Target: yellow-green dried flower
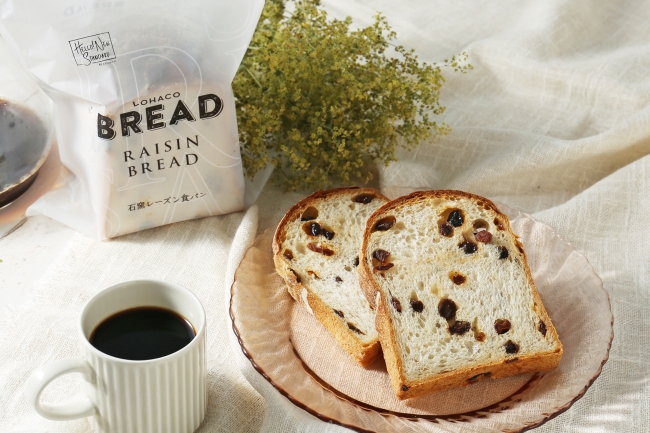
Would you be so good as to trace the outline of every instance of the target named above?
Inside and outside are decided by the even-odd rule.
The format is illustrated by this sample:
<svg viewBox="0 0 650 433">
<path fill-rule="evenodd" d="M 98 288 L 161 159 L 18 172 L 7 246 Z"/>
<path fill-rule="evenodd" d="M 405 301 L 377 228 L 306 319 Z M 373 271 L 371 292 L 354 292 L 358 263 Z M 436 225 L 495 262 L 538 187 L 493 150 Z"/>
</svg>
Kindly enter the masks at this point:
<svg viewBox="0 0 650 433">
<path fill-rule="evenodd" d="M 449 127 L 430 118 L 445 111 L 438 101 L 440 89 L 444 81 L 440 66 L 420 62 L 413 51 L 390 43 L 397 38 L 384 17 L 378 13 L 372 26 L 350 31 L 351 17 L 344 20 L 329 19 L 324 9 L 315 1 L 296 1 L 294 13 L 285 18 L 285 0 L 267 0 L 260 22 L 233 85 L 237 103 L 237 112 L 243 162 L 247 175 L 252 177 L 271 162 L 282 175 L 281 180 L 287 189 L 320 188 L 370 180 L 371 175 L 366 168 L 370 161 L 379 161 L 385 164 L 395 160 L 395 147 L 399 145 L 411 149 L 425 138 L 447 134 Z M 465 72 L 472 67 L 466 63 L 467 57 L 464 53 L 445 62 L 456 71 Z"/>
</svg>

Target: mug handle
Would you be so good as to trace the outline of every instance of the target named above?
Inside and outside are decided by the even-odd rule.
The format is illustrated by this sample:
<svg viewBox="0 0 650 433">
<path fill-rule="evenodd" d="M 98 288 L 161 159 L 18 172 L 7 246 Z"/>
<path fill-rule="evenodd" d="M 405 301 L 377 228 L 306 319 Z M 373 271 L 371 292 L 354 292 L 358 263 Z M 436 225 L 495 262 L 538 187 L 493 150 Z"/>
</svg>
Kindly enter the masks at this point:
<svg viewBox="0 0 650 433">
<path fill-rule="evenodd" d="M 82 358 L 77 357 L 75 358 L 67 358 L 55 361 L 44 365 L 35 370 L 27 381 L 26 385 L 25 394 L 29 402 L 39 415 L 50 420 L 70 420 L 87 417 L 95 414 L 96 410 L 95 406 L 87 396 L 80 396 L 73 400 L 63 404 L 58 405 L 40 404 L 40 398 L 41 394 L 48 384 L 58 377 L 65 374 L 77 372 L 82 373 L 89 382 L 94 382 L 95 375 L 94 371 L 88 363 Z"/>
</svg>

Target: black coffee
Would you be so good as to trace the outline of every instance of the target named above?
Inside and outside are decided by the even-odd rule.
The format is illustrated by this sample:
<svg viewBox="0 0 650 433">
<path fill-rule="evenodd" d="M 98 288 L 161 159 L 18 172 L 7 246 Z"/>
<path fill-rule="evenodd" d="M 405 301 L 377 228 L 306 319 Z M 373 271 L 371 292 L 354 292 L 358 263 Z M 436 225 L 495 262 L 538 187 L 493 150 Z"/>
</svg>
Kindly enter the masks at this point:
<svg viewBox="0 0 650 433">
<path fill-rule="evenodd" d="M 147 360 L 167 356 L 181 349 L 191 342 L 195 335 L 192 325 L 184 318 L 172 311 L 156 307 L 139 307 L 120 312 L 109 317 L 99 324 L 91 334 L 89 341 L 96 348 L 104 353 L 118 358 L 130 360 Z"/>
</svg>

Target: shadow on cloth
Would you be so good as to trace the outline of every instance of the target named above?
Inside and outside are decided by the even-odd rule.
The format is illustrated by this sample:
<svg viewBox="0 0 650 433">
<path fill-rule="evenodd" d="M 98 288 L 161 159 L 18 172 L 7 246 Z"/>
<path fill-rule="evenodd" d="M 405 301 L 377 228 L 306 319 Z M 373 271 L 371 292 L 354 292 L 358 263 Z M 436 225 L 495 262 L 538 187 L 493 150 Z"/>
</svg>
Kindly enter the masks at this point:
<svg viewBox="0 0 650 433">
<path fill-rule="evenodd" d="M 207 385 L 208 401 L 206 415 L 204 421 L 195 433 L 208 432 L 226 432 L 231 433 L 260 431 L 266 411 L 266 404 L 263 398 L 244 380 L 240 382 L 220 372 L 208 369 Z"/>
</svg>

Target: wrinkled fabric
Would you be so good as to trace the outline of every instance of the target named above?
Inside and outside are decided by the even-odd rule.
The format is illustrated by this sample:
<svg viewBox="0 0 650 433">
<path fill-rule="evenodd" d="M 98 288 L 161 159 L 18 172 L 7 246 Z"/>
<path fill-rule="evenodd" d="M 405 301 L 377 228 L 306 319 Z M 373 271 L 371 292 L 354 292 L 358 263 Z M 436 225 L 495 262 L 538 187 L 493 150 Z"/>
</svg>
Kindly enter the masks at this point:
<svg viewBox="0 0 650 433">
<path fill-rule="evenodd" d="M 401 44 L 415 49 L 423 60 L 439 61 L 466 50 L 474 70 L 465 75 L 448 72 L 440 101 L 448 108 L 442 117 L 454 130 L 439 143 L 423 143 L 411 153 L 400 153 L 400 161 L 380 170 L 379 185 L 465 190 L 503 202 L 549 225 L 588 259 L 610 294 L 614 319 L 614 339 L 609 359 L 600 377 L 571 409 L 536 430 L 546 432 L 638 432 L 650 430 L 650 341 L 644 336 L 650 329 L 650 256 L 645 246 L 649 238 L 645 221 L 650 211 L 650 55 L 650 8 L 642 2 L 553 1 L 549 2 L 496 2 L 372 1 L 348 2 L 333 0 L 326 2 L 339 17 L 352 13 L 359 25 L 369 24 L 373 10 L 383 11 L 396 30 Z"/>
</svg>

